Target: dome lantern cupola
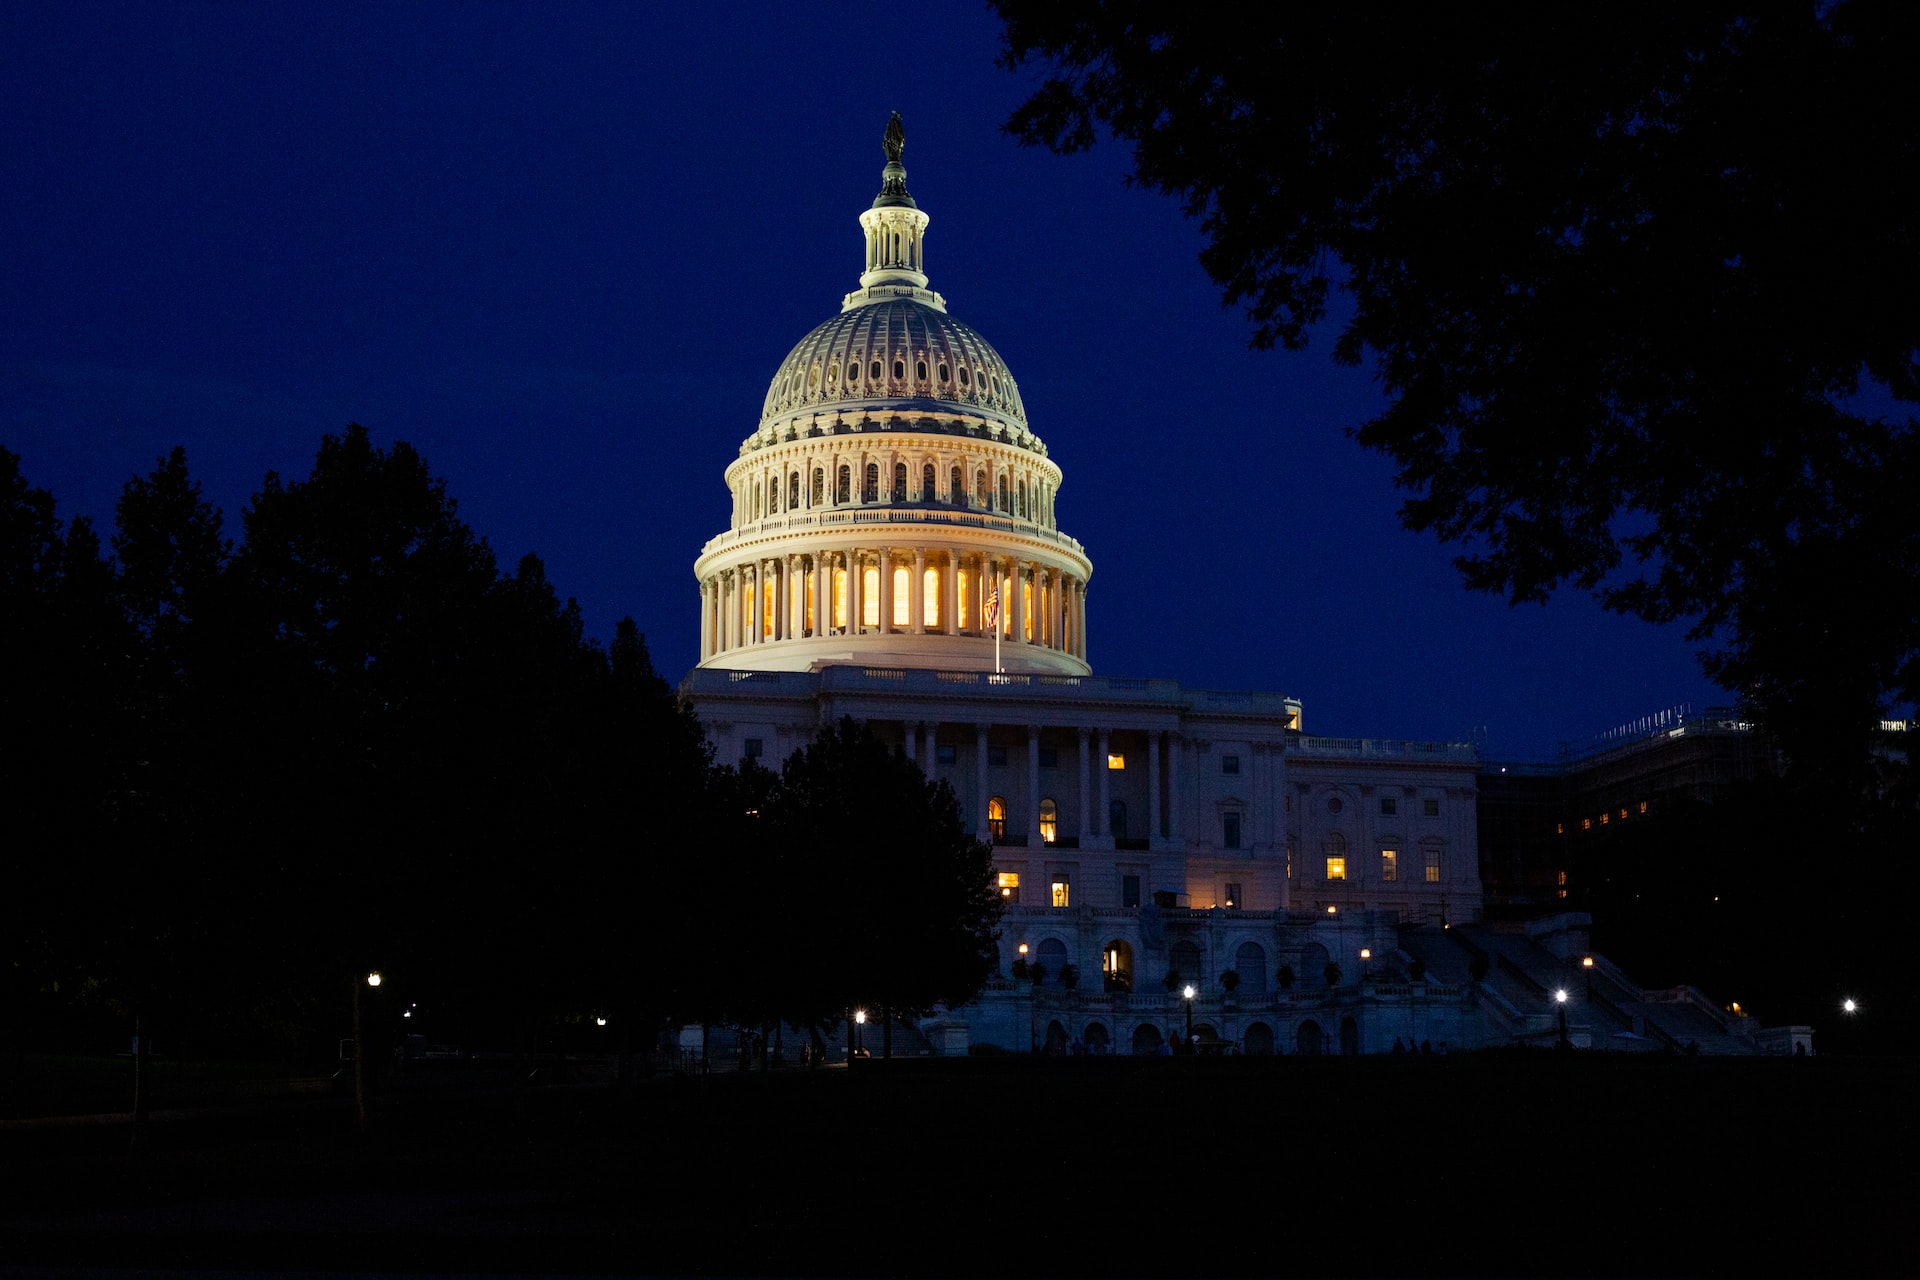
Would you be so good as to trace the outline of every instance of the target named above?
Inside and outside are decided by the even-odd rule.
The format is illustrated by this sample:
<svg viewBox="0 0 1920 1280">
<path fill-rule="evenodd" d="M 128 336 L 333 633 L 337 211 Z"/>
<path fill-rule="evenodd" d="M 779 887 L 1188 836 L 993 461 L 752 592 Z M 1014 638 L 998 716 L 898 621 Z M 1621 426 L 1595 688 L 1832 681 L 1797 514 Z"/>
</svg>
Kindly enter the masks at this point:
<svg viewBox="0 0 1920 1280">
<path fill-rule="evenodd" d="M 906 171 L 900 162 L 906 134 L 898 112 L 894 112 L 882 141 L 889 160 L 882 173 L 882 190 L 859 218 L 866 240 L 865 268 L 859 280 L 861 290 L 843 300 L 843 310 L 902 295 L 901 285 L 915 299 L 944 312 L 944 299 L 927 289 L 928 279 L 924 271 L 924 235 L 931 218 L 919 209 L 906 187 Z"/>
<path fill-rule="evenodd" d="M 867 247 L 860 289 L 792 349 L 770 383 L 758 425 L 726 470 L 734 510 L 729 530 L 708 542 L 694 565 L 702 599 L 701 665 L 736 670 L 803 670 L 837 664 L 991 671 L 998 658 L 1006 672 L 1086 675 L 1085 588 L 1092 567 L 1080 543 L 1060 531 L 1054 514 L 1062 473 L 1029 427 L 1014 379 L 999 354 L 928 289 L 922 253 L 928 218 L 907 191 L 901 118 L 895 112 L 886 129 L 882 191 L 859 217 Z"/>
</svg>

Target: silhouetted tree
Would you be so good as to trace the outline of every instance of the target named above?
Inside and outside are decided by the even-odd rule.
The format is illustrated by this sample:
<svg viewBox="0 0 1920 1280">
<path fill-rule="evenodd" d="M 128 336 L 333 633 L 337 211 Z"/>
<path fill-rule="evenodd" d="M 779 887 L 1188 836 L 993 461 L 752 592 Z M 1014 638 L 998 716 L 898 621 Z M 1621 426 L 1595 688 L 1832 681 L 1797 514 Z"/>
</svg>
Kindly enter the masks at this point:
<svg viewBox="0 0 1920 1280">
<path fill-rule="evenodd" d="M 1754 700 L 1796 766 L 1857 794 L 1868 789 L 1868 737 L 1883 705 L 1920 698 L 1920 433 L 1910 412 L 1890 418 L 1872 395 L 1920 400 L 1920 120 L 1904 89 L 1920 53 L 1920 8 L 1875 0 L 1819 4 L 1444 5 L 1409 10 L 1347 5 L 1236 7 L 999 0 L 1008 66 L 1043 62 L 1052 75 L 1010 120 L 1017 137 L 1067 152 L 1091 145 L 1101 125 L 1132 145 L 1135 182 L 1179 198 L 1205 231 L 1204 268 L 1253 319 L 1255 344 L 1301 347 L 1339 287 L 1352 301 L 1334 356 L 1376 368 L 1389 406 L 1353 434 L 1397 463 L 1405 524 L 1464 546 L 1456 563 L 1470 587 L 1535 602 L 1568 582 L 1646 620 L 1690 622 L 1711 676 Z"/>
</svg>

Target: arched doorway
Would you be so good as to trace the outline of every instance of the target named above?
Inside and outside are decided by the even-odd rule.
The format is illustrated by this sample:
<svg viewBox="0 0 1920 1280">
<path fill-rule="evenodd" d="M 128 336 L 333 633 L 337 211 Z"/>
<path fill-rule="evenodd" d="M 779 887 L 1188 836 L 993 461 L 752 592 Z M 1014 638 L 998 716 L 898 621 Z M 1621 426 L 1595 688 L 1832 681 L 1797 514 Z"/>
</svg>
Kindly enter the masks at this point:
<svg viewBox="0 0 1920 1280">
<path fill-rule="evenodd" d="M 1341 1054 L 1346 1055 L 1357 1055 L 1360 1051 L 1360 1038 L 1357 1023 L 1352 1017 L 1345 1017 L 1340 1024 L 1340 1036 Z"/>
<path fill-rule="evenodd" d="M 1124 939 L 1114 939 L 1109 941 L 1103 949 L 1102 962 L 1103 984 L 1105 990 L 1125 992 L 1132 990 L 1133 970 L 1133 949 Z"/>
<path fill-rule="evenodd" d="M 1203 987 L 1204 967 L 1202 954 L 1197 944 L 1190 940 L 1183 939 L 1173 943 L 1169 950 L 1169 967 L 1179 974 L 1182 981 L 1192 983 L 1198 987 Z"/>
<path fill-rule="evenodd" d="M 1273 1056 L 1275 1041 L 1273 1029 L 1263 1022 L 1254 1022 L 1247 1027 L 1243 1034 L 1243 1044 L 1246 1054 L 1250 1056 Z"/>
<path fill-rule="evenodd" d="M 1235 952 L 1235 968 L 1239 976 L 1238 992 L 1244 995 L 1264 995 L 1268 989 L 1267 961 L 1265 951 L 1259 944 L 1249 941 L 1240 945 Z"/>
<path fill-rule="evenodd" d="M 1044 967 L 1043 985 L 1057 987 L 1060 983 L 1060 976 L 1068 961 L 1068 954 L 1065 944 L 1057 938 L 1048 938 L 1040 943 L 1036 954 L 1038 963 Z"/>
<path fill-rule="evenodd" d="M 1090 1054 L 1103 1055 L 1110 1051 L 1111 1037 L 1105 1025 L 1099 1022 L 1090 1022 L 1083 1031 L 1082 1040 Z"/>
<path fill-rule="evenodd" d="M 1136 1056 L 1152 1056 L 1158 1052 L 1163 1042 L 1160 1032 L 1154 1024 L 1146 1023 L 1137 1027 L 1131 1038 L 1131 1053 Z"/>
<path fill-rule="evenodd" d="M 1308 1020 L 1299 1026 L 1297 1034 L 1297 1052 L 1304 1056 L 1317 1056 L 1323 1053 L 1323 1037 L 1321 1029 L 1316 1021 Z"/>
<path fill-rule="evenodd" d="M 1065 1028 L 1058 1020 L 1053 1020 L 1048 1023 L 1043 1051 L 1048 1056 L 1062 1056 L 1066 1053 L 1068 1038 Z"/>
</svg>

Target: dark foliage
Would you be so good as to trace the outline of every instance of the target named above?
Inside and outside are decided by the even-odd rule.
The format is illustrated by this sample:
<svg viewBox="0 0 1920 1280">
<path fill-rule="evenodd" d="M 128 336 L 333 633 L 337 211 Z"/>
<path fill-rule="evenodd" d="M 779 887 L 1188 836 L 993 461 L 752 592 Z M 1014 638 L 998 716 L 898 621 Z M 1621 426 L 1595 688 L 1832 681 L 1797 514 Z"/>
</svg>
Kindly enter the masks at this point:
<svg viewBox="0 0 1920 1280">
<path fill-rule="evenodd" d="M 1070 152 L 1091 145 L 1100 126 L 1132 145 L 1136 182 L 1180 199 L 1208 237 L 1202 260 L 1228 301 L 1248 308 L 1257 345 L 1303 346 L 1337 287 L 1352 298 L 1335 357 L 1375 367 L 1390 404 L 1353 434 L 1397 463 L 1405 524 L 1464 547 L 1457 564 L 1469 586 L 1532 602 L 1569 583 L 1625 613 L 1692 624 L 1709 675 L 1754 701 L 1803 778 L 1856 797 L 1873 792 L 1868 738 L 1883 707 L 1920 698 L 1920 430 L 1908 409 L 1920 394 L 1920 121 L 1906 89 L 1920 54 L 1920 7 L 1878 0 L 1826 4 L 1693 4 L 1212 7 L 1054 0 L 1000 0 L 1007 64 L 1045 63 L 1051 75 L 1008 125 L 1023 140 Z"/>
</svg>

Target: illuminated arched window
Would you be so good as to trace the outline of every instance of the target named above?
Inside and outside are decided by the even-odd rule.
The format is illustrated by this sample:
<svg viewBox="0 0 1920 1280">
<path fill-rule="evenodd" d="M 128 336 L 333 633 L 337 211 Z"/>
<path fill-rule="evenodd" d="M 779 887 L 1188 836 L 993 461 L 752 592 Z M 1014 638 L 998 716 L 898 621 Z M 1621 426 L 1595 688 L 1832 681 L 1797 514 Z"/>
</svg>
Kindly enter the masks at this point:
<svg viewBox="0 0 1920 1280">
<path fill-rule="evenodd" d="M 935 500 L 937 488 L 936 481 L 936 470 L 932 463 L 923 465 L 922 486 L 920 497 L 921 502 L 931 502 Z"/>
<path fill-rule="evenodd" d="M 1035 639 L 1035 631 L 1036 611 L 1034 605 L 1034 597 L 1035 583 L 1022 572 L 1020 588 L 1024 598 L 1024 615 L 1025 639 L 1031 642 Z"/>
<path fill-rule="evenodd" d="M 905 566 L 898 566 L 893 569 L 892 575 L 891 626 L 906 628 L 911 624 L 909 587 L 910 581 L 910 572 Z"/>
<path fill-rule="evenodd" d="M 876 567 L 869 566 L 863 570 L 862 587 L 862 625 L 876 628 L 879 624 L 879 573 Z"/>
<path fill-rule="evenodd" d="M 903 463 L 896 463 L 893 470 L 893 484 L 892 501 L 896 503 L 904 503 L 907 498 L 907 466 Z"/>
<path fill-rule="evenodd" d="M 824 473 L 823 469 L 815 467 L 812 474 L 810 503 L 815 506 L 823 505 L 824 499 Z"/>
<path fill-rule="evenodd" d="M 835 568 L 832 575 L 833 585 L 832 625 L 839 628 L 845 628 L 848 624 L 848 574 L 844 568 Z"/>
<path fill-rule="evenodd" d="M 1326 878 L 1330 881 L 1347 879 L 1347 843 L 1343 834 L 1336 832 L 1331 832 L 1326 839 Z"/>
<path fill-rule="evenodd" d="M 988 823 L 990 838 L 993 844 L 1001 844 L 1005 842 L 1007 809 L 1005 800 L 998 796 L 992 796 L 988 804 Z"/>
<path fill-rule="evenodd" d="M 850 501 L 850 466 L 842 464 L 838 469 L 835 502 L 840 503 L 846 503 Z"/>
<path fill-rule="evenodd" d="M 940 570 L 930 567 L 924 571 L 922 584 L 923 596 L 923 609 L 922 626 L 933 628 L 940 626 Z"/>
<path fill-rule="evenodd" d="M 989 505 L 989 489 L 987 473 L 983 468 L 976 472 L 976 482 L 974 496 L 975 504 L 983 508 Z"/>
<path fill-rule="evenodd" d="M 1039 826 L 1043 844 L 1050 845 L 1056 844 L 1058 820 L 1056 801 L 1052 798 L 1045 798 L 1040 801 L 1039 812 Z"/>
<path fill-rule="evenodd" d="M 959 613 L 955 624 L 960 630 L 968 627 L 971 610 L 970 603 L 970 591 L 973 578 L 969 571 L 963 568 L 955 570 Z"/>
<path fill-rule="evenodd" d="M 879 469 L 877 463 L 868 463 L 865 468 L 863 495 L 863 501 L 870 503 L 877 502 L 879 498 Z"/>
</svg>

